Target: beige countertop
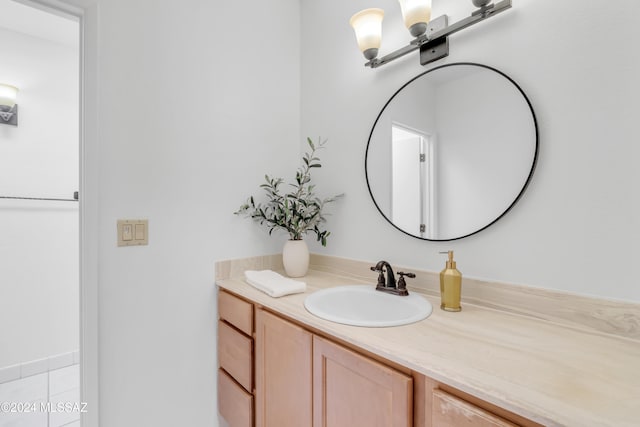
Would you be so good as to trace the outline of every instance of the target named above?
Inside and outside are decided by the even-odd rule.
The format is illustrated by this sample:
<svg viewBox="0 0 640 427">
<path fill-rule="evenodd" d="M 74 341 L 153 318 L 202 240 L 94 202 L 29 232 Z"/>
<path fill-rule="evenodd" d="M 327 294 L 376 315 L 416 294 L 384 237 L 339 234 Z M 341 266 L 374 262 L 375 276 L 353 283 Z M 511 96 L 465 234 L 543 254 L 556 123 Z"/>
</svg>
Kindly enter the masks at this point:
<svg viewBox="0 0 640 427">
<path fill-rule="evenodd" d="M 386 328 L 366 328 L 343 325 L 317 318 L 306 311 L 303 304 L 306 296 L 317 290 L 333 286 L 366 283 L 356 278 L 328 272 L 311 270 L 303 279 L 308 285 L 305 293 L 273 298 L 246 284 L 241 276 L 218 280 L 216 285 L 296 321 L 439 381 L 447 384 L 537 422 L 551 426 L 640 426 L 640 343 L 634 340 L 560 325 L 548 321 L 464 303 L 463 311 L 456 313 L 439 310 L 439 298 L 424 295 L 435 308 L 428 319 L 409 325 Z"/>
</svg>

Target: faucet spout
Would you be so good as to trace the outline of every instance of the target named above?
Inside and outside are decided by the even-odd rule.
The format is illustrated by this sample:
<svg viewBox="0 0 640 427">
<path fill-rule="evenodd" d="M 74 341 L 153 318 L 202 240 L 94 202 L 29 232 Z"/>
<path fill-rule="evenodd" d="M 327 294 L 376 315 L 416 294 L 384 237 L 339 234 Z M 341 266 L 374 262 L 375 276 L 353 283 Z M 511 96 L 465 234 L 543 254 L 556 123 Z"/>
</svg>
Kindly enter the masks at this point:
<svg viewBox="0 0 640 427">
<path fill-rule="evenodd" d="M 386 271 L 387 276 L 386 280 L 385 287 L 390 288 L 396 288 L 396 281 L 391 265 L 386 261 L 383 260 L 378 262 L 372 270 L 377 271 L 381 273 Z"/>
</svg>

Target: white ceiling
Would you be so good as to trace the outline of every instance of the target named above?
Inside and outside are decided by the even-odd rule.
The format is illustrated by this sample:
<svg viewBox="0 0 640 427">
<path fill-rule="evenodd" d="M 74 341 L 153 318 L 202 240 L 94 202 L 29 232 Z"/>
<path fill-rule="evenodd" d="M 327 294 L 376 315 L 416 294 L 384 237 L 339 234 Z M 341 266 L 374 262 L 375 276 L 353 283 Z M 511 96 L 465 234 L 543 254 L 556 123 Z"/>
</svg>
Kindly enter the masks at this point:
<svg viewBox="0 0 640 427">
<path fill-rule="evenodd" d="M 79 24 L 76 20 L 44 11 L 30 6 L 25 5 L 13 0 L 0 0 L 0 28 L 4 28 L 32 36 L 74 47 L 79 46 Z"/>
</svg>

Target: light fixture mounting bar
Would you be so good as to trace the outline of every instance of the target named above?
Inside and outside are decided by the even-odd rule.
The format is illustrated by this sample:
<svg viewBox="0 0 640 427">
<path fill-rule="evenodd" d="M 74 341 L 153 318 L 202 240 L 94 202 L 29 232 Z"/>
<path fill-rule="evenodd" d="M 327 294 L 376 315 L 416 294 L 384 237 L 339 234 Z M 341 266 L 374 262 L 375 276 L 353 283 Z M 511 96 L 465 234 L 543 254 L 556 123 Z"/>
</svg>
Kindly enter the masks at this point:
<svg viewBox="0 0 640 427">
<path fill-rule="evenodd" d="M 512 0 L 503 0 L 495 4 L 491 3 L 476 10 L 468 17 L 448 26 L 448 18 L 446 14 L 430 21 L 427 25 L 427 32 L 413 40 L 408 45 L 397 50 L 380 58 L 375 58 L 363 64 L 373 69 L 386 64 L 409 53 L 419 49 L 424 45 L 437 46 L 437 50 L 433 52 L 433 57 L 425 61 L 421 58 L 422 65 L 444 57 L 448 55 L 448 43 L 446 39 L 448 36 L 462 30 L 491 17 L 512 7 Z M 421 52 L 425 50 L 421 48 Z"/>
<path fill-rule="evenodd" d="M 472 15 L 447 27 L 440 31 L 434 33 L 429 36 L 429 39 L 434 39 L 448 36 L 489 18 L 512 7 L 512 0 L 504 0 L 496 4 L 490 4 L 480 8 L 472 13 Z"/>
<path fill-rule="evenodd" d="M 0 124 L 5 124 L 10 125 L 17 126 L 17 115 L 18 105 L 16 104 L 12 106 L 14 107 L 8 108 L 5 106 L 0 106 Z"/>
<path fill-rule="evenodd" d="M 364 64 L 372 68 L 376 68 L 401 57 L 420 48 L 423 44 L 427 43 L 434 38 L 427 36 L 430 34 L 439 33 L 448 27 L 448 17 L 445 14 L 428 22 L 426 33 L 412 40 L 408 45 L 380 58 L 375 58 Z"/>
</svg>

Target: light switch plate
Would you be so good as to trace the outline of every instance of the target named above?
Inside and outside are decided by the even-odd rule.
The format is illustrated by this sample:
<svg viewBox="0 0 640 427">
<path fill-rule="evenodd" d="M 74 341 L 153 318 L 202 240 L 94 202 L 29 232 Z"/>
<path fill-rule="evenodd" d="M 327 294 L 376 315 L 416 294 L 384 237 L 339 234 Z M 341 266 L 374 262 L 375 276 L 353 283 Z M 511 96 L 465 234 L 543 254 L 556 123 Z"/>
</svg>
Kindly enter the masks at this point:
<svg viewBox="0 0 640 427">
<path fill-rule="evenodd" d="M 148 245 L 148 219 L 130 219 L 128 220 L 117 220 L 117 242 L 118 246 L 133 246 Z"/>
</svg>

